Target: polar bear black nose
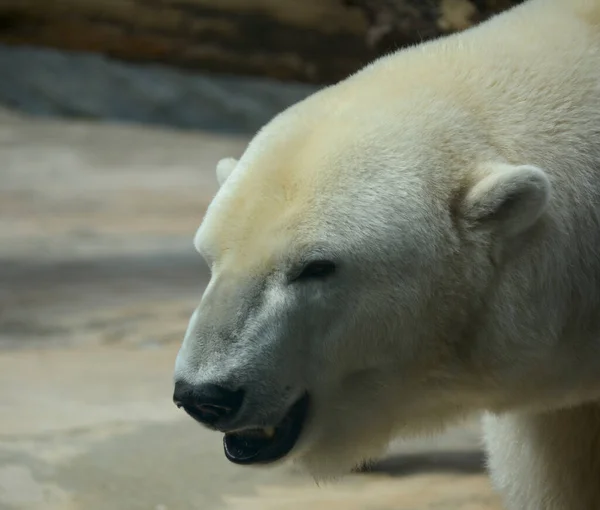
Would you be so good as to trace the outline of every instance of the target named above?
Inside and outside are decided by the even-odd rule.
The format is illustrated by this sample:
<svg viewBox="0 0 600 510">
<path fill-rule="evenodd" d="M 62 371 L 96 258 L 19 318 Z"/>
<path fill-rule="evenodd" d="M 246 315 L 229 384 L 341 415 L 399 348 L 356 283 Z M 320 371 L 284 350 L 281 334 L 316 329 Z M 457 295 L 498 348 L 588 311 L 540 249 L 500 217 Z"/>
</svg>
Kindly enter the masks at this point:
<svg viewBox="0 0 600 510">
<path fill-rule="evenodd" d="M 244 390 L 231 390 L 216 384 L 211 384 L 193 385 L 183 381 L 176 381 L 173 400 L 176 405 L 183 408 L 191 417 L 204 424 L 213 427 L 227 420 L 231 420 L 238 412 L 241 408 L 244 396 Z"/>
</svg>

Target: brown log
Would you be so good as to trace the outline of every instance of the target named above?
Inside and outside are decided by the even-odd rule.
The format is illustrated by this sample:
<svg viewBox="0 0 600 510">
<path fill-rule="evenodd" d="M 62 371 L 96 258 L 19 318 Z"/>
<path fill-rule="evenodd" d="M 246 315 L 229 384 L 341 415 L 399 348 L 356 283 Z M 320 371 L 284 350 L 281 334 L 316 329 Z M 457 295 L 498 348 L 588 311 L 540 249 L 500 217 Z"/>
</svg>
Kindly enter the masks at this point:
<svg viewBox="0 0 600 510">
<path fill-rule="evenodd" d="M 383 53 L 423 40 L 464 29 L 522 0 L 0 0 L 0 43 L 19 45 L 25 44 L 99 53 L 126 60 L 152 62 L 206 71 L 255 75 L 314 83 L 330 83 L 341 79 Z"/>
</svg>

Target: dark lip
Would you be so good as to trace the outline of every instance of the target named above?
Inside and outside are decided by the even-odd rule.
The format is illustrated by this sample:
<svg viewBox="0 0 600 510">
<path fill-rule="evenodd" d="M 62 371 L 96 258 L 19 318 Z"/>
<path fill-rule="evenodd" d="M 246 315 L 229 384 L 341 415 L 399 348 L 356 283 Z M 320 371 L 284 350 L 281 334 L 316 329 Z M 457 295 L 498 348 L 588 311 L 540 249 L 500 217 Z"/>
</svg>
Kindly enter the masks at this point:
<svg viewBox="0 0 600 510">
<path fill-rule="evenodd" d="M 296 445 L 304 427 L 308 414 L 310 400 L 308 394 L 304 395 L 294 403 L 284 418 L 277 426 L 272 439 L 250 440 L 245 439 L 243 435 L 232 433 L 226 433 L 223 439 L 224 452 L 227 459 L 231 462 L 239 465 L 268 464 L 281 459 L 288 455 Z"/>
</svg>

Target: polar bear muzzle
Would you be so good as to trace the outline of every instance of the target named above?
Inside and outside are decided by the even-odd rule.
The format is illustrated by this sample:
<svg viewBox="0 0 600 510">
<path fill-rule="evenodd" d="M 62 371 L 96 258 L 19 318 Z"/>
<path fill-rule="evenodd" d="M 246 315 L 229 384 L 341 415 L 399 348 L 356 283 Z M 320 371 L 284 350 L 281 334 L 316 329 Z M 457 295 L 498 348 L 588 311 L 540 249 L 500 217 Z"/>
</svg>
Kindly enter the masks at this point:
<svg viewBox="0 0 600 510">
<path fill-rule="evenodd" d="M 242 416 L 242 422 L 239 421 L 245 398 L 245 392 L 241 390 L 233 391 L 217 384 L 207 384 L 195 385 L 179 379 L 175 385 L 173 400 L 176 406 L 183 409 L 188 415 L 201 424 L 212 430 L 217 430 L 225 433 L 223 444 L 226 458 L 234 463 L 244 465 L 274 462 L 288 455 L 296 445 L 302 433 L 309 411 L 309 397 L 306 392 L 292 404 L 278 423 L 242 424 L 248 420 Z"/>
</svg>

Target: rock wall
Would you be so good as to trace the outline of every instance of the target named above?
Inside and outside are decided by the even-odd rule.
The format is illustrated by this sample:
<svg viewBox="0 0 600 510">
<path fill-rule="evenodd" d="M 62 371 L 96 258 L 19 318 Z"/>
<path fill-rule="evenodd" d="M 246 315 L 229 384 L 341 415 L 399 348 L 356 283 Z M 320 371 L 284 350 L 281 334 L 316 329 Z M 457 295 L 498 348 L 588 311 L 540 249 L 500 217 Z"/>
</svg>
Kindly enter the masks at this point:
<svg viewBox="0 0 600 510">
<path fill-rule="evenodd" d="M 0 42 L 18 45 L 25 44 L 100 53 L 126 60 L 166 63 L 170 65 L 205 71 L 255 75 L 314 83 L 331 83 L 343 78 L 379 55 L 419 41 L 465 29 L 523 0 L 71 0 L 1 0 L 0 5 Z"/>
</svg>

